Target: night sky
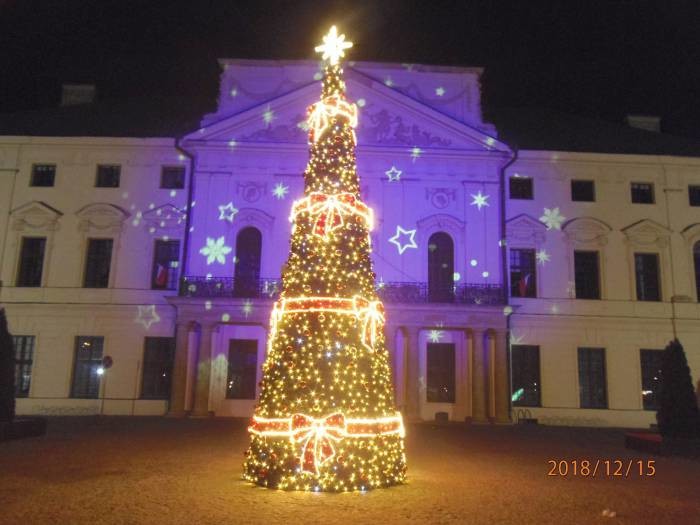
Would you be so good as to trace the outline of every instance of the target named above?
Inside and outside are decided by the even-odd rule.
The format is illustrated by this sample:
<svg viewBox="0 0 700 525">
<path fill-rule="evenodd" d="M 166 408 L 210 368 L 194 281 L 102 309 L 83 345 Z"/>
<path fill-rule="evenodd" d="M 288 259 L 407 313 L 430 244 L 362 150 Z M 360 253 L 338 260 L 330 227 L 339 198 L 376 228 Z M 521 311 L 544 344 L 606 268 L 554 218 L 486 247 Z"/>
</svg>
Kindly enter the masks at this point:
<svg viewBox="0 0 700 525">
<path fill-rule="evenodd" d="M 620 121 L 628 113 L 662 115 L 664 131 L 700 138 L 700 5 L 699 1 L 563 0 L 548 2 L 513 0 L 509 2 L 377 0 L 339 1 L 222 1 L 0 0 L 0 112 L 57 106 L 62 82 L 95 82 L 100 100 L 179 95 L 215 102 L 219 71 L 216 58 L 314 59 L 313 48 L 333 22 L 355 43 L 351 59 L 413 63 L 484 66 L 484 102 L 487 107 L 545 107 L 569 113 Z"/>
</svg>

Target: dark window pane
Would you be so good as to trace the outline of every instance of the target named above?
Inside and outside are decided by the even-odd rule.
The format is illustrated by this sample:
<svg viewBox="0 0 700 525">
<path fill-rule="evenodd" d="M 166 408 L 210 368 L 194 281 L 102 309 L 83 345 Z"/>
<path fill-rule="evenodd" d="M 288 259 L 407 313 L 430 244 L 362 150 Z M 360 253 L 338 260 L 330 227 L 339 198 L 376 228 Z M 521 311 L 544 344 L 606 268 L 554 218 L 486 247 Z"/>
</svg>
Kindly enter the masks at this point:
<svg viewBox="0 0 700 525">
<path fill-rule="evenodd" d="M 101 376 L 98 373 L 102 363 L 103 341 L 103 337 L 76 336 L 76 343 L 71 397 L 78 398 L 91 398 L 95 399 L 99 397 L 100 381 Z"/>
<path fill-rule="evenodd" d="M 120 181 L 121 166 L 117 165 L 97 165 L 96 183 L 96 187 L 115 188 L 119 187 Z"/>
<path fill-rule="evenodd" d="M 661 382 L 661 367 L 663 354 L 661 350 L 654 350 L 642 349 L 640 352 L 643 408 L 646 410 L 658 410 L 658 399 L 659 389 Z"/>
<path fill-rule="evenodd" d="M 233 293 L 234 297 L 254 297 L 258 296 L 258 284 L 260 276 L 262 240 L 262 235 L 259 230 L 253 227 L 246 227 L 239 232 L 236 238 L 236 255 L 234 273 L 234 286 Z"/>
<path fill-rule="evenodd" d="M 84 277 L 84 287 L 89 288 L 104 288 L 108 287 L 111 261 L 113 239 L 89 239 Z"/>
<path fill-rule="evenodd" d="M 151 289 L 165 289 L 172 290 L 177 289 L 179 265 L 180 240 L 156 240 L 154 250 L 154 258 L 152 270 Z"/>
<path fill-rule="evenodd" d="M 574 254 L 576 298 L 583 299 L 600 299 L 599 255 L 597 251 L 575 251 Z"/>
<path fill-rule="evenodd" d="M 633 203 L 639 203 L 654 204 L 654 188 L 653 184 L 649 183 L 631 183 L 631 198 Z"/>
<path fill-rule="evenodd" d="M 536 270 L 535 249 L 510 249 L 510 288 L 512 297 L 536 297 Z"/>
<path fill-rule="evenodd" d="M 595 202 L 595 187 L 593 181 L 573 180 L 571 182 L 571 197 L 572 201 L 591 202 Z"/>
<path fill-rule="evenodd" d="M 175 348 L 175 342 L 174 338 L 168 337 L 146 337 L 144 344 L 144 353 L 141 397 L 145 399 L 166 399 L 170 398 L 172 372 Z"/>
<path fill-rule="evenodd" d="M 637 299 L 641 301 L 661 301 L 661 293 L 659 275 L 658 254 L 635 253 L 635 270 Z"/>
<path fill-rule="evenodd" d="M 605 350 L 601 348 L 578 348 L 578 355 L 580 403 L 581 408 L 607 408 L 606 368 L 605 363 Z"/>
<path fill-rule="evenodd" d="M 700 185 L 690 185 L 688 190 L 689 194 L 689 202 L 690 206 L 700 206 Z"/>
<path fill-rule="evenodd" d="M 540 366 L 539 347 L 526 345 L 515 345 L 511 346 L 512 368 L 512 404 L 515 406 L 541 406 L 541 402 L 540 393 L 541 389 L 540 378 Z"/>
<path fill-rule="evenodd" d="M 46 238 L 34 238 L 26 237 L 22 239 L 17 278 L 17 286 L 22 287 L 37 287 L 41 286 Z"/>
<path fill-rule="evenodd" d="M 427 402 L 434 402 L 455 403 L 455 345 L 452 343 L 427 343 Z"/>
<path fill-rule="evenodd" d="M 15 371 L 14 377 L 15 381 L 15 397 L 28 397 L 30 389 L 35 340 L 34 336 L 20 336 L 13 336 Z"/>
<path fill-rule="evenodd" d="M 229 343 L 228 366 L 226 398 L 231 399 L 255 399 L 256 389 L 257 361 L 257 340 L 231 339 Z"/>
<path fill-rule="evenodd" d="M 428 287 L 429 301 L 434 302 L 452 302 L 454 298 L 454 246 L 451 236 L 444 232 L 437 232 L 430 236 L 428 243 Z"/>
<path fill-rule="evenodd" d="M 164 189 L 183 189 L 185 184 L 185 168 L 181 166 L 169 167 L 164 165 L 161 172 L 161 182 L 160 187 Z"/>
<path fill-rule="evenodd" d="M 53 187 L 55 182 L 56 166 L 47 164 L 36 164 L 32 166 L 32 170 L 30 182 L 30 186 L 41 187 Z"/>
<path fill-rule="evenodd" d="M 511 199 L 522 199 L 529 200 L 533 199 L 533 182 L 531 178 L 525 177 L 518 177 L 514 176 L 509 179 L 509 191 Z"/>
</svg>

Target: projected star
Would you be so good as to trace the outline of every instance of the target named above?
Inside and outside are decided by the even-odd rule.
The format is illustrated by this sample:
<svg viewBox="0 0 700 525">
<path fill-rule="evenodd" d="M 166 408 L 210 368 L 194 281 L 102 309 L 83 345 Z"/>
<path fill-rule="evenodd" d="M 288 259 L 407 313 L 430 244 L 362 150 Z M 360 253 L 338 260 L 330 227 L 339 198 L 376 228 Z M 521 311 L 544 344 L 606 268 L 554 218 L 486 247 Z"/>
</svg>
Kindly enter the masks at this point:
<svg viewBox="0 0 700 525">
<path fill-rule="evenodd" d="M 524 339 L 524 336 L 516 336 L 514 331 L 513 333 L 513 330 L 510 334 L 510 343 L 513 345 L 517 345 L 522 343 Z"/>
<path fill-rule="evenodd" d="M 145 306 L 139 305 L 137 308 L 137 316 L 134 320 L 134 322 L 141 324 L 146 330 L 150 329 L 151 325 L 159 322 L 160 318 L 157 313 L 155 305 L 149 305 Z"/>
<path fill-rule="evenodd" d="M 263 121 L 268 127 L 272 122 L 275 118 L 276 118 L 274 112 L 270 107 L 269 104 L 266 109 L 262 114 Z"/>
<path fill-rule="evenodd" d="M 547 262 L 549 262 L 551 258 L 550 254 L 547 253 L 546 250 L 543 249 L 536 252 L 536 259 L 538 264 L 543 265 Z"/>
<path fill-rule="evenodd" d="M 444 335 L 444 331 L 438 330 L 433 329 L 428 332 L 428 339 L 433 343 L 439 343 Z"/>
<path fill-rule="evenodd" d="M 553 229 L 561 230 L 561 225 L 565 220 L 567 218 L 560 214 L 559 208 L 556 207 L 552 209 L 544 208 L 544 214 L 538 219 L 546 225 L 548 230 Z"/>
<path fill-rule="evenodd" d="M 422 152 L 421 148 L 420 148 L 416 146 L 411 149 L 411 157 L 413 162 L 421 156 Z"/>
<path fill-rule="evenodd" d="M 289 187 L 284 185 L 284 184 L 280 182 L 275 185 L 275 186 L 272 191 L 273 195 L 278 199 L 284 199 L 287 194 L 289 191 Z"/>
<path fill-rule="evenodd" d="M 233 222 L 235 216 L 239 210 L 235 208 L 232 202 L 230 202 L 227 204 L 218 206 L 220 213 L 219 220 L 227 220 L 225 221 Z"/>
<path fill-rule="evenodd" d="M 435 89 L 435 93 L 436 95 L 441 97 L 442 96 L 445 94 L 445 90 L 443 87 L 439 87 Z"/>
<path fill-rule="evenodd" d="M 249 300 L 245 300 L 241 308 L 241 309 L 247 319 L 252 312 L 253 310 L 253 305 L 251 301 Z"/>
<path fill-rule="evenodd" d="M 403 254 L 406 249 L 411 248 L 417 248 L 417 243 L 416 245 L 415 238 L 416 230 L 404 230 L 401 226 L 397 226 L 396 234 L 391 238 L 390 237 L 389 242 L 394 244 L 398 247 L 399 254 Z M 401 240 L 402 236 L 404 239 L 403 243 Z M 406 241 L 406 237 L 408 238 Z"/>
<path fill-rule="evenodd" d="M 476 205 L 479 211 L 485 206 L 489 206 L 489 203 L 487 201 L 490 195 L 483 195 L 480 190 L 476 195 L 470 194 L 473 199 L 470 205 Z"/>
<path fill-rule="evenodd" d="M 352 47 L 354 43 L 345 40 L 345 34 L 338 35 L 336 26 L 334 24 L 330 29 L 327 35 L 323 36 L 323 44 L 315 47 L 315 51 L 318 53 L 322 53 L 322 60 L 328 59 L 331 65 L 336 65 L 345 54 L 344 50 Z"/>
<path fill-rule="evenodd" d="M 231 247 L 225 245 L 225 238 L 222 236 L 217 239 L 207 237 L 206 241 L 206 245 L 199 250 L 199 253 L 207 257 L 207 265 L 211 264 L 215 261 L 221 264 L 226 264 L 225 257 L 228 254 L 232 251 Z"/>
<path fill-rule="evenodd" d="M 389 170 L 385 172 L 389 180 L 389 182 L 399 181 L 402 173 L 402 171 L 397 169 L 396 167 L 392 165 L 392 166 Z"/>
</svg>

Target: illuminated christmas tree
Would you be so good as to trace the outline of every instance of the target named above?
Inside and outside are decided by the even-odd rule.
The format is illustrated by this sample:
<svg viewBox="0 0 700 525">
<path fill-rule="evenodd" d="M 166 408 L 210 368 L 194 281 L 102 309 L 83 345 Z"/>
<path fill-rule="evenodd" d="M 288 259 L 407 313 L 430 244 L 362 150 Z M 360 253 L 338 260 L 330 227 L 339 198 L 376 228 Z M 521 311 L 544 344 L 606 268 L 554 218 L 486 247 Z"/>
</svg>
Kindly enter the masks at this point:
<svg viewBox="0 0 700 525">
<path fill-rule="evenodd" d="M 372 212 L 361 200 L 355 159 L 357 107 L 346 99 L 340 59 L 351 45 L 333 26 L 316 51 L 323 53 L 324 67 L 321 100 L 308 108 L 310 159 L 305 174 L 305 197 L 294 203 L 290 219 L 293 223 L 290 254 L 283 271 L 283 291 L 272 312 L 260 397 L 250 428 L 251 440 L 244 465 L 244 479 L 272 488 L 331 491 L 367 490 L 401 483 L 405 477 L 404 429 L 401 414 L 395 410 L 390 369 L 384 334 L 384 309 L 376 294 L 369 233 L 373 220 Z"/>
</svg>

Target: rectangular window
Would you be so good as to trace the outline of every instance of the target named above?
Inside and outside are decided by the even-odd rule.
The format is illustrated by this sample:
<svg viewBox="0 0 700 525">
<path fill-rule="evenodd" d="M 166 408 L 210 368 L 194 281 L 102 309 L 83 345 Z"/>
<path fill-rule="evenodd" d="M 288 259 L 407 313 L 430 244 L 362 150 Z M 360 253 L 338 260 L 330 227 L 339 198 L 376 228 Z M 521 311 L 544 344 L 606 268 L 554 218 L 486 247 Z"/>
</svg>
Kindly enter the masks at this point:
<svg viewBox="0 0 700 525">
<path fill-rule="evenodd" d="M 35 336 L 13 336 L 15 371 L 14 377 L 15 381 L 15 397 L 29 397 L 35 341 Z"/>
<path fill-rule="evenodd" d="M 642 253 L 634 253 L 637 300 L 644 301 L 661 301 L 661 292 L 659 274 L 659 267 L 658 254 Z"/>
<path fill-rule="evenodd" d="M 597 251 L 574 251 L 575 280 L 576 299 L 600 299 L 599 255 Z"/>
<path fill-rule="evenodd" d="M 536 297 L 536 262 L 534 249 L 510 249 L 510 288 L 512 297 Z"/>
<path fill-rule="evenodd" d="M 179 260 L 180 240 L 156 240 L 154 248 L 154 256 L 152 272 L 151 288 L 173 290 L 177 289 Z"/>
<path fill-rule="evenodd" d="M 571 180 L 571 200 L 581 202 L 595 202 L 595 188 L 594 181 L 582 180 Z"/>
<path fill-rule="evenodd" d="M 42 277 L 46 238 L 34 237 L 23 237 L 21 244 L 16 286 L 21 287 L 40 287 L 42 283 Z"/>
<path fill-rule="evenodd" d="M 512 404 L 515 406 L 541 406 L 540 367 L 540 355 L 538 346 L 524 345 L 514 345 L 511 347 L 512 367 Z"/>
<path fill-rule="evenodd" d="M 455 343 L 427 343 L 427 402 L 455 403 Z"/>
<path fill-rule="evenodd" d="M 658 410 L 658 397 L 661 378 L 661 369 L 663 354 L 663 350 L 640 349 L 642 392 L 643 408 L 646 410 Z"/>
<path fill-rule="evenodd" d="M 256 391 L 257 361 L 257 340 L 239 339 L 230 339 L 229 344 L 227 385 L 226 394 L 226 399 L 255 399 Z"/>
<path fill-rule="evenodd" d="M 532 200 L 533 198 L 533 182 L 531 178 L 525 177 L 514 176 L 509 178 L 509 193 L 511 199 Z"/>
<path fill-rule="evenodd" d="M 691 185 L 688 187 L 689 199 L 689 205 L 695 207 L 700 206 L 700 185 Z"/>
<path fill-rule="evenodd" d="M 83 286 L 87 288 L 104 288 L 108 287 L 111 262 L 113 239 L 89 239 L 85 267 Z"/>
<path fill-rule="evenodd" d="M 631 183 L 631 197 L 632 203 L 654 204 L 654 185 L 651 183 Z"/>
<path fill-rule="evenodd" d="M 71 397 L 76 398 L 90 398 L 95 399 L 99 398 L 100 380 L 101 377 L 98 372 L 102 364 L 102 358 L 104 337 L 77 336 L 75 342 L 75 354 L 73 376 L 71 392 Z"/>
<path fill-rule="evenodd" d="M 175 339 L 171 337 L 145 337 L 144 346 L 143 371 L 142 380 L 141 398 L 148 399 L 169 399 L 171 390 L 171 380 L 175 348 Z"/>
<path fill-rule="evenodd" d="M 161 173 L 161 182 L 160 187 L 164 189 L 183 189 L 185 185 L 185 168 L 181 166 L 163 166 Z"/>
<path fill-rule="evenodd" d="M 98 165 L 97 167 L 95 187 L 112 188 L 118 188 L 120 184 L 121 165 Z"/>
<path fill-rule="evenodd" d="M 39 187 L 53 187 L 55 182 L 56 166 L 52 164 L 34 164 L 32 167 L 30 186 Z"/>
<path fill-rule="evenodd" d="M 606 366 L 605 363 L 605 349 L 601 348 L 578 348 L 578 361 L 580 404 L 580 408 L 607 408 Z"/>
</svg>

